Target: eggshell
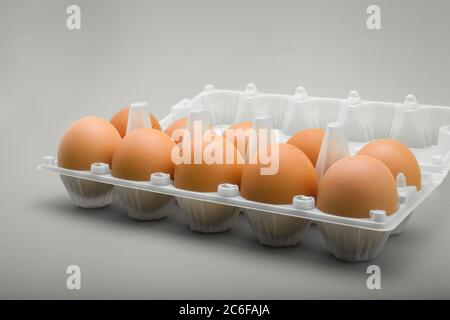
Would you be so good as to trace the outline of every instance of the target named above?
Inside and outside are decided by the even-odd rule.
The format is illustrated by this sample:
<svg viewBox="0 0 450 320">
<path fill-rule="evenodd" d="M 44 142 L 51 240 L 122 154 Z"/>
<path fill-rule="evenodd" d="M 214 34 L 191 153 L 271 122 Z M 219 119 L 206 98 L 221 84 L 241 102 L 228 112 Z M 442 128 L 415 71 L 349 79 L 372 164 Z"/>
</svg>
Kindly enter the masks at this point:
<svg viewBox="0 0 450 320">
<path fill-rule="evenodd" d="M 140 181 L 148 181 L 152 173 L 159 172 L 168 173 L 173 176 L 174 165 L 171 159 L 171 152 L 175 144 L 169 137 L 162 132 L 158 130 L 150 128 L 142 128 L 133 131 L 124 137 L 113 154 L 112 167 L 111 173 L 114 177 L 131 180 Z"/>
<path fill-rule="evenodd" d="M 220 136 L 213 136 L 212 141 L 205 141 L 202 137 L 183 143 L 188 145 L 182 149 L 189 148 L 191 153 L 190 163 L 181 163 L 175 165 L 174 178 L 174 185 L 178 188 L 194 191 L 207 192 L 216 192 L 219 184 L 224 183 L 236 184 L 239 185 L 242 171 L 243 161 L 239 153 L 232 143 Z M 231 152 L 234 156 L 231 163 L 226 163 L 226 159 L 222 158 L 222 163 L 214 163 L 208 164 L 203 152 L 207 147 L 213 149 L 215 144 L 218 148 L 222 148 L 223 152 Z M 195 158 L 194 153 L 201 155 L 199 159 L 201 163 L 194 163 Z"/>
<path fill-rule="evenodd" d="M 125 107 L 119 111 L 112 117 L 111 122 L 116 128 L 122 137 L 126 136 L 126 132 L 128 120 L 129 107 Z M 153 129 L 161 130 L 160 124 L 159 123 L 156 117 L 151 113 L 150 114 L 150 119 L 151 125 Z"/>
<path fill-rule="evenodd" d="M 245 164 L 243 170 L 241 182 L 241 196 L 249 200 L 274 204 L 288 204 L 292 203 L 292 198 L 297 195 L 315 196 L 317 191 L 317 178 L 315 169 L 311 162 L 303 152 L 297 148 L 289 144 L 279 144 L 279 165 L 278 172 L 273 175 L 261 175 L 261 169 L 263 166 L 259 161 L 255 164 L 254 158 L 253 163 Z M 267 153 L 266 147 L 257 152 L 262 152 Z"/>
<path fill-rule="evenodd" d="M 410 149 L 405 145 L 395 140 L 385 139 L 387 140 L 376 140 L 365 145 L 358 153 L 360 155 L 365 155 L 374 157 L 383 162 L 391 171 L 395 179 L 399 173 L 403 173 L 405 176 L 407 185 L 414 186 L 420 191 L 421 185 L 421 171 L 417 159 Z"/>
<path fill-rule="evenodd" d="M 59 145 L 57 158 L 59 166 L 64 168 L 78 170 L 90 170 L 91 163 L 99 162 L 106 163 L 111 165 L 112 156 L 121 139 L 120 135 L 112 124 L 106 120 L 96 117 L 84 117 L 73 124 L 65 133 Z"/>
<path fill-rule="evenodd" d="M 286 143 L 293 145 L 303 151 L 306 156 L 310 159 L 315 167 L 318 158 L 322 142 L 324 135 L 324 130 L 319 128 L 313 128 L 309 129 L 303 130 L 294 134 Z"/>
<path fill-rule="evenodd" d="M 249 137 L 247 131 L 253 127 L 252 122 L 240 122 L 242 123 L 235 124 L 226 129 L 223 134 L 223 137 L 227 139 L 234 144 L 234 145 L 240 152 L 244 156 L 245 156 L 248 146 L 249 141 Z M 242 141 L 245 143 L 239 142 L 237 141 Z"/>
<path fill-rule="evenodd" d="M 326 172 L 320 181 L 317 199 L 317 208 L 324 212 L 336 215 L 355 218 L 370 218 L 370 210 L 385 210 L 388 215 L 393 214 L 397 209 L 397 203 L 398 199 L 395 179 L 393 177 L 388 167 L 379 160 L 375 158 L 363 155 L 359 155 L 344 158 L 334 163 Z"/>
<path fill-rule="evenodd" d="M 182 136 L 178 137 L 174 139 L 173 134 L 177 129 L 185 129 L 187 124 L 187 118 L 182 118 L 174 122 L 168 127 L 166 129 L 164 132 L 172 139 L 174 140 L 176 144 L 180 143 L 182 140 Z"/>
</svg>

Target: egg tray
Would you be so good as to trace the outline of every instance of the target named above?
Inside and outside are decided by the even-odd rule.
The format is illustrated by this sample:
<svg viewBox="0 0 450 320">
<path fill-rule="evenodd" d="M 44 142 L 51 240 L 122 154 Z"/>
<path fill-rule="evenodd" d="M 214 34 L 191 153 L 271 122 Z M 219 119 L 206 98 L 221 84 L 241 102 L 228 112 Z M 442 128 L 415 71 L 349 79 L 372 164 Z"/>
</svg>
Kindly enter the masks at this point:
<svg viewBox="0 0 450 320">
<path fill-rule="evenodd" d="M 158 219 L 180 208 L 192 230 L 203 232 L 220 232 L 230 228 L 235 215 L 240 211 L 246 214 L 257 239 L 263 244 L 273 246 L 286 246 L 298 244 L 311 223 L 317 223 L 328 249 L 338 258 L 348 261 L 366 261 L 374 258 L 380 253 L 388 237 L 399 233 L 403 230 L 413 211 L 429 194 L 443 182 L 450 168 L 450 108 L 437 106 L 419 105 L 413 95 L 407 96 L 404 103 L 389 103 L 362 100 L 357 91 L 351 91 L 346 99 L 339 99 L 310 97 L 302 87 L 297 88 L 294 95 L 285 95 L 260 93 L 253 84 L 249 84 L 244 91 L 219 90 L 210 85 L 205 86 L 204 91 L 191 100 L 184 99 L 171 108 L 171 113 L 159 122 L 164 130 L 173 122 L 201 110 L 217 133 L 222 133 L 229 125 L 244 121 L 252 121 L 259 116 L 269 116 L 272 120 L 272 130 L 278 142 L 284 142 L 295 132 L 309 128 L 322 128 L 326 131 L 320 154 L 328 152 L 326 159 L 336 161 L 343 146 L 348 148 L 347 153 L 354 154 L 370 140 L 387 138 L 399 140 L 409 146 L 418 160 L 422 174 L 421 190 L 406 185 L 404 180 L 396 179 L 399 198 L 398 209 L 394 214 L 388 216 L 384 211 L 372 210 L 369 218 L 348 218 L 322 212 L 315 207 L 314 198 L 300 195 L 294 197 L 290 205 L 274 205 L 246 200 L 240 196 L 238 186 L 225 183 L 218 186 L 217 192 L 195 192 L 176 188 L 166 173 L 153 173 L 148 181 L 133 181 L 116 178 L 111 175 L 108 164 L 93 163 L 90 171 L 72 170 L 58 167 L 56 158 L 49 156 L 44 158 L 38 168 L 59 174 L 74 203 L 82 207 L 102 207 L 112 203 L 114 190 L 131 218 L 146 220 Z"/>
</svg>

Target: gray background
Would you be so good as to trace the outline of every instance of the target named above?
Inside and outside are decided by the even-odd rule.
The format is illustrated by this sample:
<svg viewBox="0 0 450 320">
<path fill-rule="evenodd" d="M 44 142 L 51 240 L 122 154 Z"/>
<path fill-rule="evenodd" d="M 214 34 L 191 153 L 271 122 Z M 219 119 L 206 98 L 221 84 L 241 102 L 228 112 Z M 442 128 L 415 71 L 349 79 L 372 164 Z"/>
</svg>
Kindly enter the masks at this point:
<svg viewBox="0 0 450 320">
<path fill-rule="evenodd" d="M 214 235 L 194 234 L 176 215 L 155 223 L 140 223 L 129 220 L 117 205 L 96 211 L 78 209 L 71 204 L 57 176 L 35 170 L 43 155 L 55 155 L 59 138 L 75 119 L 91 114 L 108 118 L 117 110 L 132 101 L 146 100 L 161 119 L 178 100 L 196 95 L 207 82 L 221 88 L 242 89 L 247 82 L 254 82 L 262 92 L 292 93 L 297 85 L 304 85 L 310 94 L 317 96 L 344 97 L 350 89 L 357 89 L 364 98 L 383 101 L 402 101 L 405 94 L 414 93 L 422 103 L 450 106 L 449 1 L 180 1 L 12 1 L 0 0 L 0 140 L 1 144 L 0 213 L 0 298 L 450 298 L 450 226 L 449 197 L 439 188 L 419 207 L 405 233 L 389 240 L 381 256 L 374 261 L 382 269 L 382 290 L 367 290 L 365 270 L 369 263 L 350 264 L 337 261 L 326 249 L 317 231 L 311 229 L 303 245 L 294 248 L 272 249 L 260 246 L 253 237 L 243 216 L 231 232 Z M 370 31 L 365 28 L 366 7 L 374 2 L 382 8 L 382 31 Z M 78 264 L 82 270 L 82 291 L 67 291 L 65 269 L 70 264 Z M 82 29 L 74 32 L 66 29 L 66 7 L 73 3 L 81 5 Z"/>
</svg>

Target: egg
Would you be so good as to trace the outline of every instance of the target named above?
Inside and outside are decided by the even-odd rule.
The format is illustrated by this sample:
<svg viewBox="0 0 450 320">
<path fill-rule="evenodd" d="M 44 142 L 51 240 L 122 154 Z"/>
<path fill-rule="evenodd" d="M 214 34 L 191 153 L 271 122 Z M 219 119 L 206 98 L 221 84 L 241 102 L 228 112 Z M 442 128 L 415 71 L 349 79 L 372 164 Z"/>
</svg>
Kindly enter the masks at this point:
<svg viewBox="0 0 450 320">
<path fill-rule="evenodd" d="M 179 150 L 181 154 L 190 150 L 190 155 L 185 161 L 175 165 L 174 176 L 174 185 L 178 188 L 194 191 L 207 192 L 216 192 L 219 184 L 226 183 L 239 185 L 242 171 L 243 160 L 239 153 L 232 143 L 220 136 L 211 135 L 211 141 L 206 140 L 203 136 L 192 140 L 182 142 L 188 146 L 183 146 L 183 151 Z M 207 156 L 209 154 L 208 150 L 223 150 L 223 157 L 219 157 L 222 163 L 218 163 L 219 161 L 212 163 Z M 229 162 L 225 157 L 226 153 L 232 154 Z M 199 155 L 198 161 L 195 158 L 195 154 Z"/>
<path fill-rule="evenodd" d="M 279 163 L 278 170 L 274 175 L 261 175 L 261 169 L 263 166 L 260 161 L 252 160 L 253 163 L 245 164 L 243 169 L 241 183 L 241 195 L 246 199 L 261 202 L 275 204 L 288 204 L 292 203 L 292 198 L 297 195 L 315 196 L 317 191 L 317 178 L 315 169 L 308 157 L 299 149 L 289 144 L 277 144 L 279 150 L 278 159 Z M 268 154 L 267 146 L 258 151 L 254 156 L 255 157 L 260 153 Z"/>
<path fill-rule="evenodd" d="M 245 156 L 248 147 L 249 139 L 248 133 L 247 131 L 253 127 L 252 122 L 241 122 L 231 126 L 224 131 L 223 136 L 225 138 L 232 142 L 236 148 L 240 151 L 241 155 Z"/>
<path fill-rule="evenodd" d="M 395 140 L 385 139 L 387 140 L 376 140 L 365 145 L 358 153 L 360 155 L 367 155 L 376 158 L 384 163 L 390 170 L 395 179 L 399 173 L 403 173 L 405 176 L 407 185 L 414 186 L 420 191 L 421 185 L 421 172 L 420 167 L 416 158 L 412 151 L 405 145 Z"/>
<path fill-rule="evenodd" d="M 181 142 L 182 140 L 182 136 L 174 138 L 173 133 L 178 129 L 185 129 L 187 124 L 187 118 L 182 118 L 174 122 L 167 128 L 166 128 L 165 132 L 170 138 L 174 139 L 175 143 L 177 144 Z"/>
<path fill-rule="evenodd" d="M 77 170 L 89 170 L 92 163 L 99 162 L 106 163 L 111 165 L 112 156 L 121 139 L 120 135 L 112 124 L 106 120 L 96 117 L 84 117 L 73 124 L 65 133 L 59 145 L 57 158 L 59 167 Z"/>
<path fill-rule="evenodd" d="M 111 122 L 116 128 L 123 138 L 126 134 L 128 119 L 129 107 L 125 107 L 119 111 L 111 118 Z M 156 117 L 151 113 L 150 112 L 149 118 L 150 116 L 151 127 L 154 129 L 161 130 L 160 124 L 159 123 Z"/>
<path fill-rule="evenodd" d="M 389 169 L 384 163 L 377 159 L 369 156 L 361 155 L 357 155 L 344 158 L 331 165 L 320 181 L 317 199 L 317 208 L 324 212 L 345 217 L 360 218 L 370 218 L 370 210 L 384 210 L 389 215 L 393 214 L 397 209 L 398 196 L 397 195 L 396 182 Z"/>
<path fill-rule="evenodd" d="M 322 142 L 324 135 L 324 130 L 319 128 L 312 128 L 310 129 L 303 130 L 294 134 L 287 142 L 287 143 L 292 145 L 298 148 L 310 159 L 314 166 L 315 166 L 318 158 Z"/>
<path fill-rule="evenodd" d="M 175 143 L 166 135 L 162 132 L 158 130 L 150 128 L 141 128 L 133 131 L 124 137 L 116 149 L 113 155 L 111 172 L 113 176 L 118 178 L 139 181 L 148 181 L 152 173 L 159 172 L 167 173 L 173 175 L 174 165 L 171 159 L 172 148 L 175 148 Z"/>
</svg>

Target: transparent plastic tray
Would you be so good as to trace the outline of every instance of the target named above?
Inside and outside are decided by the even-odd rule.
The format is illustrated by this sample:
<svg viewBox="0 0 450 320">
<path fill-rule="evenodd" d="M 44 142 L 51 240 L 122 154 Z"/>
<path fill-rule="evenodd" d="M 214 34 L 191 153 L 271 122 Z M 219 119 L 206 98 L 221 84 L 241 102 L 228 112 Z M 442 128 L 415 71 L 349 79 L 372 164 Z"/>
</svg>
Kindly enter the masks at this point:
<svg viewBox="0 0 450 320">
<path fill-rule="evenodd" d="M 319 178 L 334 161 L 345 156 L 355 154 L 363 145 L 372 140 L 386 138 L 395 139 L 409 146 L 419 162 L 422 174 L 422 186 L 420 190 L 406 186 L 401 176 L 397 177 L 399 200 L 397 213 L 387 216 L 383 211 L 373 210 L 369 219 L 343 217 L 325 213 L 315 208 L 314 199 L 300 195 L 294 197 L 291 204 L 275 205 L 250 201 L 241 197 L 237 186 L 225 184 L 219 186 L 217 192 L 204 193 L 177 189 L 170 180 L 169 174 L 154 173 L 148 182 L 130 181 L 112 177 L 106 164 L 92 164 L 91 171 L 78 171 L 58 167 L 56 158 L 49 156 L 44 158 L 38 169 L 54 172 L 60 175 L 112 185 L 205 202 L 234 207 L 252 214 L 270 215 L 270 221 L 280 215 L 304 219 L 308 222 L 314 221 L 319 224 L 326 243 L 332 252 L 339 258 L 352 261 L 370 260 L 379 253 L 389 235 L 400 233 L 411 213 L 428 195 L 444 181 L 450 168 L 450 107 L 419 105 L 413 95 L 408 95 L 403 103 L 376 102 L 363 100 L 356 91 L 351 91 L 346 99 L 310 97 L 302 87 L 297 88 L 294 95 L 260 93 L 253 84 L 249 84 L 244 91 L 219 90 L 210 85 L 205 86 L 204 91 L 192 99 L 184 99 L 171 108 L 171 112 L 159 122 L 163 130 L 176 120 L 198 116 L 198 110 L 202 110 L 207 120 L 217 133 L 221 133 L 230 125 L 244 121 L 253 121 L 259 116 L 269 116 L 271 120 L 271 129 L 277 142 L 284 142 L 295 132 L 309 128 L 325 128 L 325 134 L 316 168 Z M 269 245 L 284 245 L 283 239 L 274 239 Z M 268 236 L 256 234 L 260 241 Z M 289 241 L 285 245 L 296 244 Z"/>
</svg>

